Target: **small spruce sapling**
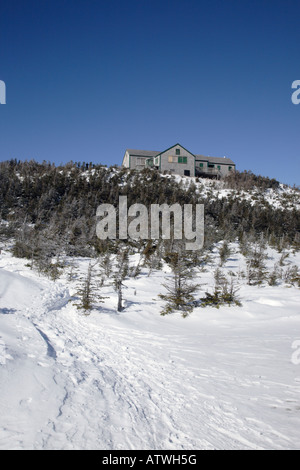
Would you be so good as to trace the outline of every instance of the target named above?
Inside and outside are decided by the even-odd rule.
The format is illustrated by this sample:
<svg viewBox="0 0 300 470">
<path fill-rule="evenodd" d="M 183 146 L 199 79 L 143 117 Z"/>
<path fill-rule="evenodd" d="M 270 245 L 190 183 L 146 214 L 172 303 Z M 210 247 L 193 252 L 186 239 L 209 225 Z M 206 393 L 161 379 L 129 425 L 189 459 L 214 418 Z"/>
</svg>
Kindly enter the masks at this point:
<svg viewBox="0 0 300 470">
<path fill-rule="evenodd" d="M 93 267 L 90 261 L 87 274 L 76 294 L 79 298 L 78 303 L 73 304 L 79 309 L 84 311 L 85 315 L 89 315 L 94 305 L 99 303 L 103 303 L 105 298 L 98 292 L 99 288 L 97 284 L 94 280 L 93 271 L 94 265 Z"/>
<path fill-rule="evenodd" d="M 117 311 L 120 312 L 124 310 L 123 303 L 123 294 L 124 280 L 128 274 L 129 264 L 128 249 L 123 247 L 119 247 L 116 259 L 116 263 L 115 270 L 113 277 L 113 284 L 114 288 L 118 295 Z"/>
<path fill-rule="evenodd" d="M 159 298 L 165 301 L 166 305 L 161 312 L 161 315 L 166 315 L 176 311 L 181 311 L 183 318 L 187 316 L 193 311 L 195 303 L 194 293 L 198 290 L 199 284 L 192 283 L 191 281 L 194 277 L 194 272 L 193 268 L 188 261 L 183 255 L 182 251 L 167 253 L 164 259 L 170 267 L 172 271 L 172 277 L 163 285 L 168 293 L 164 294 L 159 294 Z"/>
</svg>

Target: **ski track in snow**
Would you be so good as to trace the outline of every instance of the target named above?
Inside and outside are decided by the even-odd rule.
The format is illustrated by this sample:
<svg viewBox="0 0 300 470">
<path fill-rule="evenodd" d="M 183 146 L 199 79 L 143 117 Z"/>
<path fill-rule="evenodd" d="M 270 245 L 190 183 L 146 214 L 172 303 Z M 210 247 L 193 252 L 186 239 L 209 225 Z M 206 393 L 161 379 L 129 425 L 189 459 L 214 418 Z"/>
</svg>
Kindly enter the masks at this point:
<svg viewBox="0 0 300 470">
<path fill-rule="evenodd" d="M 297 448 L 299 444 L 297 432 L 300 422 L 299 392 L 300 382 L 289 384 L 279 381 L 280 373 L 270 374 L 261 357 L 262 351 L 268 364 L 274 364 L 276 349 L 272 335 L 255 340 L 242 329 L 240 335 L 234 334 L 224 323 L 222 333 L 217 337 L 209 329 L 192 337 L 192 342 L 177 329 L 162 332 L 128 324 L 117 317 L 112 322 L 96 313 L 87 318 L 76 311 L 69 303 L 69 292 L 65 285 L 40 279 L 31 279 L 0 269 L 2 290 L 1 296 L 7 296 L 12 282 L 34 292 L 24 299 L 24 307 L 12 299 L 10 307 L 12 315 L 0 315 L 0 372 L 1 376 L 0 391 L 0 449 L 188 449 L 264 449 Z M 259 297 L 257 303 L 276 307 L 276 300 L 269 301 Z M 283 333 L 282 341 L 290 341 Z M 259 342 L 264 342 L 264 350 Z"/>
</svg>

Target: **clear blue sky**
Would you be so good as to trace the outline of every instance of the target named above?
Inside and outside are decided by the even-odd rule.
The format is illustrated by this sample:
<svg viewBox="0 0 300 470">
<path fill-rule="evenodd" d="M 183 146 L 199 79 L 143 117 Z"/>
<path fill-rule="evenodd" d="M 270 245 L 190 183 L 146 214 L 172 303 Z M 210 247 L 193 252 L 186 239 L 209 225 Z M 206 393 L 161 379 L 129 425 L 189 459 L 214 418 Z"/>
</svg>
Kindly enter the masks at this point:
<svg viewBox="0 0 300 470">
<path fill-rule="evenodd" d="M 194 153 L 232 158 L 240 170 L 248 169 L 256 173 L 275 178 L 287 184 L 300 184 L 300 106 L 291 103 L 292 82 L 300 79 L 300 0 L 105 0 L 0 0 L 0 80 L 5 81 L 7 89 L 7 105 L 0 105 L 0 161 L 12 158 L 44 160 L 58 164 L 73 160 L 108 164 L 120 164 L 126 148 L 163 150 L 178 142 Z"/>
</svg>

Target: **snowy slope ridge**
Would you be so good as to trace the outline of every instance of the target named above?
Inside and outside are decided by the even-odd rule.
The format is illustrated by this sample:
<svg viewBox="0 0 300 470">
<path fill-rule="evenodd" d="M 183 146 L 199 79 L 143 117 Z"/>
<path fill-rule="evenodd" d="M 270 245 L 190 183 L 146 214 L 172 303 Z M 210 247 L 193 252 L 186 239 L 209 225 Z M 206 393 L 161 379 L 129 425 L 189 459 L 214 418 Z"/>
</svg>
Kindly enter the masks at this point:
<svg viewBox="0 0 300 470">
<path fill-rule="evenodd" d="M 222 200 L 228 198 L 238 201 L 248 201 L 252 206 L 257 205 L 264 206 L 269 205 L 275 209 L 288 210 L 300 210 L 300 191 L 296 189 L 281 183 L 277 188 L 270 188 L 263 190 L 258 187 L 254 187 L 251 189 L 240 189 L 240 190 L 229 188 L 228 187 L 226 180 L 214 180 L 203 178 L 189 178 L 178 176 L 162 175 L 162 177 L 173 179 L 185 189 L 193 188 L 197 194 L 206 199 L 215 200 Z"/>
<path fill-rule="evenodd" d="M 120 315 L 116 311 L 116 295 L 108 284 L 103 290 L 108 299 L 87 317 L 82 314 L 69 302 L 74 286 L 64 277 L 55 283 L 38 275 L 25 266 L 25 262 L 12 257 L 4 251 L 0 262 L 0 449 L 270 449 L 295 449 L 299 447 L 300 405 L 300 366 L 292 362 L 292 343 L 299 338 L 300 314 L 299 308 L 300 292 L 296 287 L 251 287 L 244 284 L 239 292 L 243 307 L 198 308 L 185 320 L 177 313 L 163 318 L 159 314 L 161 302 L 156 300 L 167 272 L 160 271 L 126 280 L 126 308 Z M 243 258 L 237 254 L 226 263 L 225 269 L 238 272 L 243 266 Z M 85 273 L 88 260 L 78 259 L 78 267 Z M 208 280 L 211 273 L 205 272 L 202 281 Z M 293 262 L 299 265 L 299 255 L 294 255 Z"/>
<path fill-rule="evenodd" d="M 228 198 L 238 201 L 248 201 L 252 206 L 257 205 L 264 206 L 268 205 L 274 209 L 287 210 L 300 210 L 300 190 L 280 183 L 275 187 L 264 189 L 255 186 L 247 189 L 242 188 L 238 189 L 231 188 L 227 180 L 219 180 L 197 177 L 183 177 L 179 175 L 160 174 L 160 177 L 174 182 L 182 188 L 186 190 L 192 189 L 198 195 L 202 198 L 212 200 L 224 200 Z M 136 175 L 136 179 L 132 178 L 132 174 L 128 173 L 124 173 L 119 184 L 120 188 L 128 186 L 133 188 L 138 180 L 142 178 L 144 182 L 151 181 L 151 174 L 147 176 Z M 112 168 L 107 170 L 107 177 L 110 178 L 120 175 L 120 170 Z M 81 175 L 84 179 L 89 180 L 90 176 L 95 174 L 95 170 L 88 170 Z"/>
</svg>

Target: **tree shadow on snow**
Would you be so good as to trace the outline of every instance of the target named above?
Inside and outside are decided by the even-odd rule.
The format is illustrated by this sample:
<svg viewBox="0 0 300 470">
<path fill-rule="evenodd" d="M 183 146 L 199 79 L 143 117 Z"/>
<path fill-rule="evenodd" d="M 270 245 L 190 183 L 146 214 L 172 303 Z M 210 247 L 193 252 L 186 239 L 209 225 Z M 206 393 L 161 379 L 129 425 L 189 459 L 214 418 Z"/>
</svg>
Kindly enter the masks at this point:
<svg viewBox="0 0 300 470">
<path fill-rule="evenodd" d="M 141 305 L 146 306 L 144 305 L 149 305 L 153 306 L 154 304 L 154 302 L 148 301 L 140 302 L 142 301 L 134 301 L 125 299 L 123 302 L 124 309 L 126 309 L 132 306 L 137 306 L 141 307 Z"/>
<path fill-rule="evenodd" d="M 6 315 L 12 315 L 16 313 L 17 311 L 16 309 L 10 308 L 1 308 L 0 311 L 0 316 L 1 314 Z"/>
</svg>

